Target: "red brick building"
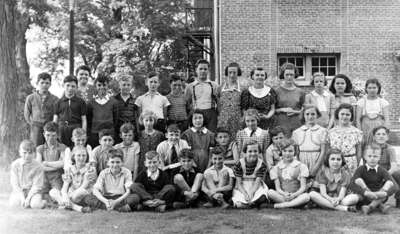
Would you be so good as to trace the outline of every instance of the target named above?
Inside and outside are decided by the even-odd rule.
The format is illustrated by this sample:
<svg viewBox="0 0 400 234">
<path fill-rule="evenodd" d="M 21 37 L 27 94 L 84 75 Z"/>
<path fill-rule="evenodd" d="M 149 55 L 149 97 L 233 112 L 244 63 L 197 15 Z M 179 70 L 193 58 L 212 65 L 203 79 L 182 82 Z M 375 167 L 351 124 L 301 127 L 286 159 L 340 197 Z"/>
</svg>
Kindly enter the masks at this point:
<svg viewBox="0 0 400 234">
<path fill-rule="evenodd" d="M 396 57 L 396 51 L 400 51 L 400 0 L 394 0 L 238 0 L 199 0 L 194 2 L 196 7 L 213 7 L 213 33 L 212 44 L 214 52 L 215 77 L 222 77 L 223 68 L 232 61 L 238 62 L 242 66 L 245 77 L 249 75 L 251 69 L 256 66 L 262 66 L 267 70 L 270 78 L 276 78 L 278 65 L 286 61 L 294 62 L 301 72 L 301 76 L 298 80 L 298 85 L 308 85 L 311 74 L 315 71 L 322 71 L 329 77 L 342 72 L 347 75 L 354 81 L 359 80 L 364 81 L 370 78 L 377 78 L 381 80 L 383 85 L 384 95 L 392 105 L 390 116 L 390 120 L 395 124 L 399 122 L 400 114 L 400 55 Z"/>
</svg>

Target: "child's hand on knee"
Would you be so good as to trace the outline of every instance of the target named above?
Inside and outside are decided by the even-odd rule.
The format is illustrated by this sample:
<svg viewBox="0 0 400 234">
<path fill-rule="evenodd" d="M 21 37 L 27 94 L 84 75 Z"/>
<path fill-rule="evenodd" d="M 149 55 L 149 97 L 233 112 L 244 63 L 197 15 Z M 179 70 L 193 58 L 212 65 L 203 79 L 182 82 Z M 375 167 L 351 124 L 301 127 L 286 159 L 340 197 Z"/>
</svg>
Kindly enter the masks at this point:
<svg viewBox="0 0 400 234">
<path fill-rule="evenodd" d="M 378 198 L 376 194 L 370 191 L 365 191 L 364 193 L 364 197 L 365 196 L 368 198 L 372 200 L 376 200 Z"/>
</svg>

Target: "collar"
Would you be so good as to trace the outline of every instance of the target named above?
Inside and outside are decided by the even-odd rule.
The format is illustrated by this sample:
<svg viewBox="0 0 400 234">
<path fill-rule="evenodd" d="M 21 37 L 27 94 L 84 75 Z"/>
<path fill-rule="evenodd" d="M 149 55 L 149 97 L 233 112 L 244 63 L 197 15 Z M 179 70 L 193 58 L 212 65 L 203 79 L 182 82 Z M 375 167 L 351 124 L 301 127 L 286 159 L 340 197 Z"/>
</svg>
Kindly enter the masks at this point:
<svg viewBox="0 0 400 234">
<path fill-rule="evenodd" d="M 298 166 L 299 164 L 300 166 L 300 162 L 296 159 L 295 159 L 289 164 L 285 164 L 282 159 L 280 162 L 279 161 L 277 165 L 279 169 L 284 169 L 288 167 L 290 167 L 294 168 Z"/>
<path fill-rule="evenodd" d="M 145 96 L 151 96 L 162 95 L 157 91 L 153 93 L 147 92 L 143 95 Z"/>
<path fill-rule="evenodd" d="M 169 147 L 175 146 L 179 146 L 180 144 L 180 139 L 177 139 L 179 140 L 175 143 L 172 142 L 168 140 L 167 139 L 167 143 Z"/>
<path fill-rule="evenodd" d="M 321 95 L 314 90 L 310 93 L 314 96 L 318 96 L 316 97 L 320 96 L 327 97 L 330 95 L 328 91 L 326 90 L 323 91 L 322 95 Z"/>
<path fill-rule="evenodd" d="M 208 131 L 208 129 L 204 127 L 200 130 L 203 134 L 206 134 Z M 192 127 L 191 126 L 191 130 L 196 133 L 199 131 L 195 128 L 193 127 Z"/>
<path fill-rule="evenodd" d="M 211 80 L 207 78 L 205 81 L 200 81 L 197 76 L 196 79 L 193 84 L 195 85 L 205 83 L 211 83 Z"/>
<path fill-rule="evenodd" d="M 300 129 L 304 131 L 306 131 L 310 129 L 312 131 L 316 131 L 320 129 L 320 126 L 317 124 L 316 123 L 313 127 L 309 127 L 305 125 L 301 126 Z"/>
<path fill-rule="evenodd" d="M 114 97 L 119 100 L 123 100 L 121 93 L 119 93 Z M 129 94 L 129 96 L 127 100 L 131 99 L 132 98 L 133 98 L 132 94 Z"/>
<path fill-rule="evenodd" d="M 46 149 L 50 149 L 50 147 L 47 143 L 46 141 L 43 145 L 45 146 L 42 146 Z M 60 145 L 61 144 L 57 141 L 54 147 L 54 149 L 58 149 Z"/>
<path fill-rule="evenodd" d="M 148 169 L 146 170 L 147 174 L 147 177 L 149 177 L 154 180 L 156 180 L 159 176 L 160 173 L 158 169 L 157 168 L 156 172 L 152 172 Z"/>
<path fill-rule="evenodd" d="M 224 83 L 223 88 L 222 86 L 222 91 L 235 91 L 235 90 L 239 92 L 241 92 L 240 88 L 239 83 L 240 82 L 236 81 L 236 86 L 227 88 L 227 86 L 228 82 Z"/>
<path fill-rule="evenodd" d="M 261 98 L 267 96 L 270 92 L 271 88 L 265 85 L 264 86 L 262 89 L 256 89 L 252 86 L 251 85 L 248 89 L 250 93 L 254 96 L 258 98 Z"/>
<path fill-rule="evenodd" d="M 259 136 L 261 134 L 262 130 L 261 128 L 257 127 L 257 129 L 256 129 L 254 134 L 257 136 Z M 250 130 L 247 126 L 244 130 L 247 135 L 250 136 L 252 131 L 253 130 Z"/>
<path fill-rule="evenodd" d="M 222 168 L 218 171 L 222 171 L 228 167 L 223 164 Z M 218 170 L 214 167 L 216 166 L 213 166 L 208 169 L 216 171 Z"/>
<path fill-rule="evenodd" d="M 340 168 L 338 174 L 334 174 L 330 169 L 330 168 L 323 166 L 323 169 L 325 173 L 328 176 L 326 176 L 330 181 L 338 183 L 342 178 L 343 174 L 347 172 L 346 171 L 344 168 Z M 340 176 L 335 176 L 335 175 L 339 175 Z"/>
<path fill-rule="evenodd" d="M 67 98 L 65 95 L 64 93 L 60 100 L 62 101 L 66 101 L 73 100 L 76 98 L 76 95 L 74 95 L 70 98 Z"/>
<path fill-rule="evenodd" d="M 370 169 L 374 169 L 377 173 L 378 171 L 378 169 L 379 165 L 377 165 L 374 167 L 372 167 L 367 164 L 365 164 L 365 165 L 367 169 L 368 172 Z"/>
<path fill-rule="evenodd" d="M 85 165 L 85 166 L 80 169 L 78 169 L 76 165 L 73 165 L 71 168 L 70 166 L 70 170 L 73 172 L 71 173 L 78 174 L 76 173 L 82 174 L 86 173 L 88 170 L 88 164 Z"/>
<path fill-rule="evenodd" d="M 110 100 L 111 96 L 108 94 L 107 94 L 102 98 L 101 98 L 97 95 L 94 96 L 94 100 L 98 103 L 100 104 L 104 104 L 108 102 Z"/>
</svg>

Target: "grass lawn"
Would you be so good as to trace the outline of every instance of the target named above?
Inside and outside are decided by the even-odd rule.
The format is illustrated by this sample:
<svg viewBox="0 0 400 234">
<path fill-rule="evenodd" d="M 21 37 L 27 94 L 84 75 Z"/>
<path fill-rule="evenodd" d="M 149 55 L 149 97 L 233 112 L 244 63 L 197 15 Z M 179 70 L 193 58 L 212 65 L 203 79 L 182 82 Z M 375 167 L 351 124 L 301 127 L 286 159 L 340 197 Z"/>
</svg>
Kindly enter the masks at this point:
<svg viewBox="0 0 400 234">
<path fill-rule="evenodd" d="M 196 209 L 172 211 L 162 214 L 148 212 L 124 213 L 97 211 L 91 214 L 81 214 L 76 212 L 60 210 L 50 210 L 12 209 L 7 206 L 7 199 L 10 188 L 8 184 L 8 174 L 0 171 L 0 232 L 5 234 L 14 233 L 109 233 L 268 233 L 379 233 L 399 233 L 400 227 L 400 209 L 392 209 L 390 215 L 382 215 L 377 213 L 367 216 L 349 213 L 316 209 L 312 210 L 295 210 L 291 209 L 281 210 L 266 209 L 262 210 L 240 210 Z M 394 204 L 392 199 L 389 204 Z"/>
</svg>

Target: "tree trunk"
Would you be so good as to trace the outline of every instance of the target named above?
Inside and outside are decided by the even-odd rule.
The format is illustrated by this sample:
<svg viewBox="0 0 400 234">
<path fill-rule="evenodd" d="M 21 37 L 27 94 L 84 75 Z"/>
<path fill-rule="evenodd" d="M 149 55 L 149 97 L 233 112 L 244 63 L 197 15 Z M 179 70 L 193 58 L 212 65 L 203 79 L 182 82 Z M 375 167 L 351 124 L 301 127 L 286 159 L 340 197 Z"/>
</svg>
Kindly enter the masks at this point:
<svg viewBox="0 0 400 234">
<path fill-rule="evenodd" d="M 3 165 L 8 162 L 14 157 L 19 140 L 16 133 L 17 119 L 16 117 L 17 113 L 17 107 L 18 99 L 16 91 L 18 90 L 19 80 L 17 74 L 15 57 L 15 14 L 16 8 L 14 0 L 2 0 L 0 3 L 0 80 L 0 159 Z"/>
</svg>

